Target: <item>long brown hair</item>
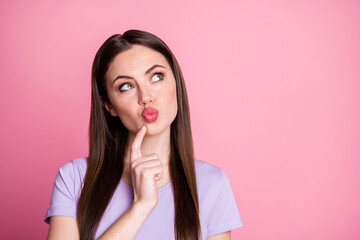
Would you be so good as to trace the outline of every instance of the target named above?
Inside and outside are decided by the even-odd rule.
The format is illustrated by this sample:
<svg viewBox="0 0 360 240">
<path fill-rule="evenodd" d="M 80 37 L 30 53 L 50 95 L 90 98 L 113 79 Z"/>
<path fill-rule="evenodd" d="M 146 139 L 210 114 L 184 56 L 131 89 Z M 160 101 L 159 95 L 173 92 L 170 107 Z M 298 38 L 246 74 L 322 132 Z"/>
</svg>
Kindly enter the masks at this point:
<svg viewBox="0 0 360 240">
<path fill-rule="evenodd" d="M 174 55 L 165 43 L 159 38 L 148 32 L 136 30 L 128 30 L 123 35 L 117 34 L 112 36 L 105 41 L 96 54 L 92 68 L 92 81 L 91 110 L 89 130 L 89 150 L 88 165 L 84 183 L 77 209 L 77 219 L 81 240 L 89 240 L 94 238 L 97 228 L 106 209 L 120 181 L 124 167 L 124 157 L 127 146 L 128 131 L 118 117 L 111 116 L 102 104 L 102 100 L 109 101 L 106 89 L 105 75 L 113 59 L 120 53 L 130 48 L 135 44 L 143 45 L 161 53 L 167 60 L 175 77 L 176 85 L 178 110 L 177 115 L 171 125 L 171 144 L 169 170 L 174 192 L 175 214 L 175 235 L 178 240 L 198 239 L 201 230 L 199 218 L 199 206 L 194 162 L 193 145 L 191 130 L 190 117 L 186 88 L 180 67 Z"/>
</svg>

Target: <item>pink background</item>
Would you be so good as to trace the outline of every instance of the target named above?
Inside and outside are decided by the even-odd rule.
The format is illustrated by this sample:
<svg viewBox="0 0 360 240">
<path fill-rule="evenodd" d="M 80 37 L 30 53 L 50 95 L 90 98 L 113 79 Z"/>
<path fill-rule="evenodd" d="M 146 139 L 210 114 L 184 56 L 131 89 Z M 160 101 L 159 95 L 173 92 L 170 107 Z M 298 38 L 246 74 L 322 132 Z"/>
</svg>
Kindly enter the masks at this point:
<svg viewBox="0 0 360 240">
<path fill-rule="evenodd" d="M 90 100 L 90 68 L 95 53 L 103 41 L 111 35 L 132 28 L 150 31 L 164 39 L 178 58 L 186 80 L 190 102 L 196 157 L 222 167 L 230 178 L 244 227 L 233 231 L 233 239 L 261 240 L 266 239 L 360 239 L 360 22 L 360 1 L 263 1 L 257 0 L 237 1 L 162 1 L 97 1 L 0 1 L 0 112 L 0 238 L 5 239 L 44 239 L 49 226 L 42 221 L 49 203 L 53 182 L 59 167 L 75 158 L 87 155 L 87 134 Z"/>
</svg>

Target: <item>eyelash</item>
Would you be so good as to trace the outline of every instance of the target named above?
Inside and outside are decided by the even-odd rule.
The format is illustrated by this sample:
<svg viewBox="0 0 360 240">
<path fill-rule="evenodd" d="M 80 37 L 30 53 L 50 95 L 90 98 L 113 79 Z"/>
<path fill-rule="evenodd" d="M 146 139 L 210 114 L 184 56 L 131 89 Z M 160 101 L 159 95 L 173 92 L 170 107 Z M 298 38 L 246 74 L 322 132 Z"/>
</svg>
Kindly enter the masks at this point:
<svg viewBox="0 0 360 240">
<path fill-rule="evenodd" d="M 124 92 L 134 87 L 131 83 L 127 82 L 122 84 L 121 84 L 119 88 L 120 93 L 121 92 Z M 154 76 L 159 75 L 161 76 L 159 80 L 154 82 L 157 82 L 163 80 L 165 75 L 164 74 L 160 72 L 157 72 L 153 74 L 151 78 L 151 80 Z M 124 90 L 120 89 L 124 86 L 125 86 L 127 85 L 131 86 L 131 88 Z"/>
</svg>

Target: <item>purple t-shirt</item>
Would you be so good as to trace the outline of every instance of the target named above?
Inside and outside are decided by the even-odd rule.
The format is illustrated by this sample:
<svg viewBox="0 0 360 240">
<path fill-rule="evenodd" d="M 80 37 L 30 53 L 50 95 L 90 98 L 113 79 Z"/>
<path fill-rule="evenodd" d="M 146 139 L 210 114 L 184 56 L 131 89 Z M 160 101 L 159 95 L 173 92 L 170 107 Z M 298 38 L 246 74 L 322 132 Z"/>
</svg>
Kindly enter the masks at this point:
<svg viewBox="0 0 360 240">
<path fill-rule="evenodd" d="M 199 205 L 200 221 L 203 239 L 243 226 L 242 224 L 231 187 L 229 179 L 221 169 L 210 164 L 199 160 L 195 160 L 197 182 L 198 188 Z M 78 158 L 68 163 L 61 167 L 56 177 L 52 193 L 51 202 L 46 214 L 45 222 L 49 223 L 51 216 L 68 216 L 76 218 L 76 214 L 77 202 L 80 195 L 87 166 L 87 158 Z M 150 239 L 165 240 L 174 239 L 174 203 L 172 185 L 170 181 L 168 184 L 158 189 L 159 200 L 157 205 L 147 218 L 143 224 L 135 239 Z M 100 237 L 131 205 L 133 201 L 133 188 L 121 180 L 103 216 L 96 233 L 96 238 Z"/>
</svg>

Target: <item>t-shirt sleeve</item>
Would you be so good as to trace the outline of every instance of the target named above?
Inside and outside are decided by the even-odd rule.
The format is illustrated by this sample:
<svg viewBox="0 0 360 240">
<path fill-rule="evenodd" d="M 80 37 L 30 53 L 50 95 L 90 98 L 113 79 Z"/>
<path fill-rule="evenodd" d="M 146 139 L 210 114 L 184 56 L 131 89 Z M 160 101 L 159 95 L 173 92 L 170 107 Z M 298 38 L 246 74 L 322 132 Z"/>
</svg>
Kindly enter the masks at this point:
<svg viewBox="0 0 360 240">
<path fill-rule="evenodd" d="M 210 216 L 208 224 L 208 237 L 210 237 L 242 226 L 242 223 L 231 186 L 230 181 L 226 175 L 221 169 L 222 179 L 215 206 Z"/>
<path fill-rule="evenodd" d="M 67 216 L 76 218 L 77 204 L 77 199 L 75 179 L 76 174 L 75 173 L 75 167 L 73 162 L 70 162 L 61 167 L 56 176 L 52 192 L 51 201 L 46 214 L 45 220 L 46 224 L 50 222 L 50 216 Z"/>
</svg>

